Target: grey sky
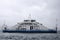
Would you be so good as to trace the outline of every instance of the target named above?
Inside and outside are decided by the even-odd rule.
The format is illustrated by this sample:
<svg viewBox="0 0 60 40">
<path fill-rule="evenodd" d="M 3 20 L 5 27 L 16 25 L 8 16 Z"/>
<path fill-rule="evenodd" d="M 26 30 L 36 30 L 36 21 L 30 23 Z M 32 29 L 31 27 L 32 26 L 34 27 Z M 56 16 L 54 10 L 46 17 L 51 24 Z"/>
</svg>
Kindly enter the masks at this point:
<svg viewBox="0 0 60 40">
<path fill-rule="evenodd" d="M 46 26 L 52 28 L 54 28 L 56 23 L 56 17 L 58 20 L 58 28 L 60 25 L 60 17 L 59 19 L 60 15 L 60 0 L 0 0 L 0 26 L 2 26 L 5 20 L 6 22 L 5 23 L 9 26 L 13 26 L 14 25 L 18 22 L 20 22 L 24 20 L 24 19 L 28 19 L 29 14 L 31 14 L 31 18 L 34 19 L 35 19 L 39 22 L 44 24 Z"/>
</svg>

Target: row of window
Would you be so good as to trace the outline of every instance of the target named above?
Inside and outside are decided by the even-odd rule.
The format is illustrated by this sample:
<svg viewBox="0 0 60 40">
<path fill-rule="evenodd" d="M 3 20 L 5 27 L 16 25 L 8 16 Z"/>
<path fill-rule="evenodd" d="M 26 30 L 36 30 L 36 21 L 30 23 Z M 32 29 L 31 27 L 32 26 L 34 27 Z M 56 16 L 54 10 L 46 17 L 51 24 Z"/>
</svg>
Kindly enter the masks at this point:
<svg viewBox="0 0 60 40">
<path fill-rule="evenodd" d="M 32 23 L 21 23 L 21 25 L 36 25 L 38 24 Z"/>
<path fill-rule="evenodd" d="M 30 22 L 28 21 L 35 22 L 35 20 L 34 20 L 23 20 L 26 22 Z"/>
</svg>

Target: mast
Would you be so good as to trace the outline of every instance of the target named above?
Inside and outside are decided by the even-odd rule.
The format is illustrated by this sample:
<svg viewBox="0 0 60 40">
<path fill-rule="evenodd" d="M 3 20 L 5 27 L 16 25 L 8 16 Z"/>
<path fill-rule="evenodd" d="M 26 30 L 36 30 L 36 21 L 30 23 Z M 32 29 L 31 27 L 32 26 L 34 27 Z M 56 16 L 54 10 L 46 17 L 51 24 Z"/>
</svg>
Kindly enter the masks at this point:
<svg viewBox="0 0 60 40">
<path fill-rule="evenodd" d="M 56 18 L 56 30 L 57 32 L 57 28 L 58 24 L 57 25 L 58 20 Z"/>
<path fill-rule="evenodd" d="M 29 14 L 28 19 L 31 20 L 31 14 Z"/>
</svg>

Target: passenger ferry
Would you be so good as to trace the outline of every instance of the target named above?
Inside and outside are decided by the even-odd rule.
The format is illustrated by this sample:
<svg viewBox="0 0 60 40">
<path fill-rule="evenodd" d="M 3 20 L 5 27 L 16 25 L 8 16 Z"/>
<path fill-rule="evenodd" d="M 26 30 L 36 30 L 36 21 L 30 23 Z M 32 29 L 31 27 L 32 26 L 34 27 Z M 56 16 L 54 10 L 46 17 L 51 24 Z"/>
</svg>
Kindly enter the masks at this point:
<svg viewBox="0 0 60 40">
<path fill-rule="evenodd" d="M 13 29 L 11 30 L 6 27 L 7 25 L 4 24 L 5 26 L 3 30 L 2 30 L 5 34 L 6 32 L 9 33 L 57 33 L 57 23 L 56 25 L 56 29 L 50 29 L 46 27 L 41 23 L 40 23 L 35 20 L 31 19 L 31 15 L 29 15 L 29 19 L 25 20 L 22 22 L 16 24 L 17 27 L 16 27 L 14 31 Z M 15 27 L 15 26 L 14 25 L 14 27 Z"/>
<path fill-rule="evenodd" d="M 57 33 L 57 26 L 55 30 L 54 29 L 50 29 L 46 27 L 42 24 L 38 22 L 35 20 L 24 20 L 23 22 L 19 23 L 17 23 L 17 28 L 14 30 L 10 30 L 7 28 L 5 26 L 3 32 L 6 33 L 6 32 L 9 33 Z"/>
</svg>

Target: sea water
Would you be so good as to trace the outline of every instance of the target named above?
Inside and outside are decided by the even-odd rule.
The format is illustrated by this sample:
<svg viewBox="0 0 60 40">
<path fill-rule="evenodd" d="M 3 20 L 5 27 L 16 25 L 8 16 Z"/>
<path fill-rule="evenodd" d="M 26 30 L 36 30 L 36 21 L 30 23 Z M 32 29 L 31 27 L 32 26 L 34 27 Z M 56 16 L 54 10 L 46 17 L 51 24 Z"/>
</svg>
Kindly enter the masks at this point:
<svg viewBox="0 0 60 40">
<path fill-rule="evenodd" d="M 60 34 L 58 33 L 0 33 L 0 40 L 60 40 Z"/>
</svg>

